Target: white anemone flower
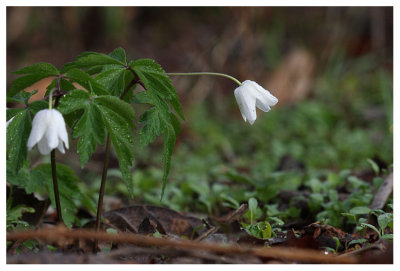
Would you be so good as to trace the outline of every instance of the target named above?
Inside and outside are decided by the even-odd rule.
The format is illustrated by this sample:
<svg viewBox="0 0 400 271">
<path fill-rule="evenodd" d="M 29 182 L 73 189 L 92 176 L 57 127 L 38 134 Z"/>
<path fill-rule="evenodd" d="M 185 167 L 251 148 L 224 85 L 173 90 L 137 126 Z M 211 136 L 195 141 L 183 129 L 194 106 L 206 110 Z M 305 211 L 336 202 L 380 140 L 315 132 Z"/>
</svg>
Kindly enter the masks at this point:
<svg viewBox="0 0 400 271">
<path fill-rule="evenodd" d="M 64 146 L 69 149 L 68 136 L 64 119 L 61 113 L 55 109 L 46 109 L 38 112 L 35 116 L 32 123 L 32 129 L 28 141 L 27 146 L 30 151 L 37 143 L 39 151 L 42 155 L 46 155 L 50 153 L 53 149 L 58 148 L 59 151 L 64 154 L 65 153 Z"/>
<path fill-rule="evenodd" d="M 234 94 L 244 121 L 248 121 L 252 126 L 255 121 L 257 117 L 256 111 L 256 107 L 265 112 L 270 111 L 270 107 L 275 105 L 279 100 L 268 91 L 255 82 L 250 80 L 247 80 L 242 83 L 242 85 L 235 89 Z"/>
</svg>

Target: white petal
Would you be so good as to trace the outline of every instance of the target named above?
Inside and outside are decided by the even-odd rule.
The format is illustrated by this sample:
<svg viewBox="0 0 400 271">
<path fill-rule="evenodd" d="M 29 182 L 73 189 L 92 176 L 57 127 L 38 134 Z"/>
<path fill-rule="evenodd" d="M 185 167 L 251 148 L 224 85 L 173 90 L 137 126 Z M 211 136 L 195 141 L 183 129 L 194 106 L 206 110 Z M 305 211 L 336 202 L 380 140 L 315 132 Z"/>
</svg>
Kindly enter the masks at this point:
<svg viewBox="0 0 400 271">
<path fill-rule="evenodd" d="M 248 88 L 247 84 L 241 84 L 243 85 L 235 89 L 234 94 L 240 109 L 242 116 L 245 120 L 249 121 L 250 124 L 253 124 L 257 117 L 256 112 L 256 101 L 253 95 L 252 94 L 252 89 Z"/>
<path fill-rule="evenodd" d="M 261 110 L 265 112 L 267 112 L 271 110 L 271 109 L 268 105 L 268 104 L 261 101 L 261 99 L 257 99 L 256 102 L 256 107 L 257 107 Z"/>
<path fill-rule="evenodd" d="M 57 128 L 55 124 L 54 124 L 50 126 L 49 126 L 46 131 L 45 135 L 46 141 L 47 139 L 47 145 L 50 147 L 48 148 L 55 149 L 59 144 L 59 140 L 57 132 Z"/>
<path fill-rule="evenodd" d="M 39 152 L 43 155 L 48 155 L 51 151 L 52 150 L 49 146 L 47 141 L 45 137 L 43 138 L 38 142 L 38 146 Z"/>
<path fill-rule="evenodd" d="M 60 140 L 59 143 L 58 147 L 57 147 L 59 151 L 63 154 L 65 154 L 65 151 L 63 141 Z"/>
<path fill-rule="evenodd" d="M 268 106 L 273 106 L 277 104 L 278 100 L 276 97 L 272 95 L 269 91 L 265 89 L 255 82 L 253 82 L 253 85 L 257 91 L 260 95 L 260 102 Z"/>
<path fill-rule="evenodd" d="M 68 149 L 69 147 L 68 134 L 66 129 L 66 125 L 63 117 L 61 113 L 56 110 L 54 110 L 54 121 L 57 127 L 57 133 L 59 141 L 64 143 L 66 148 Z"/>
<path fill-rule="evenodd" d="M 47 127 L 47 111 L 49 110 L 40 110 L 35 116 L 32 122 L 32 129 L 29 137 L 28 140 L 27 146 L 30 151 L 33 147 L 35 145 L 42 139 L 46 131 Z"/>
<path fill-rule="evenodd" d="M 238 89 L 237 88 L 234 92 L 234 94 L 242 116 L 245 122 L 247 121 L 246 117 L 244 113 L 245 109 L 244 108 L 244 104 L 242 100 L 242 98 L 240 94 L 240 90 Z"/>
</svg>

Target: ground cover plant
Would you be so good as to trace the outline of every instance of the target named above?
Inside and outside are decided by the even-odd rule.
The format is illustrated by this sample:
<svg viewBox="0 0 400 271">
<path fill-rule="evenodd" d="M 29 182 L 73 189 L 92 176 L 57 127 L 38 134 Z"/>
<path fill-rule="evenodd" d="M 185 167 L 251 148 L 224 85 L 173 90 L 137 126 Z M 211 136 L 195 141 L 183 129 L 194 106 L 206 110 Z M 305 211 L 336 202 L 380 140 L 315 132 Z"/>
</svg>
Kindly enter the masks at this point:
<svg viewBox="0 0 400 271">
<path fill-rule="evenodd" d="M 224 70 L 207 69 L 194 73 L 192 69 L 176 72 L 167 65 L 161 65 L 151 58 L 131 57 L 131 52 L 119 47 L 115 49 L 81 52 L 64 63 L 56 65 L 40 61 L 16 68 L 7 93 L 7 262 L 12 263 L 319 263 L 349 263 L 392 262 L 393 222 L 393 155 L 392 70 L 380 66 L 374 53 L 349 58 L 344 56 L 345 49 L 340 47 L 332 51 L 323 69 L 314 78 L 308 97 L 288 97 L 253 81 L 253 77 L 233 77 Z M 179 80 L 195 81 L 199 78 L 224 82 L 230 89 L 214 87 L 214 94 L 207 98 L 192 92 L 197 98 L 188 107 L 188 96 L 180 95 L 183 87 Z M 42 97 L 36 99 L 37 91 L 28 87 L 44 81 Z M 270 53 L 274 45 L 265 44 Z M 282 30 L 276 29 L 276 41 Z M 201 92 L 210 90 L 202 85 Z"/>
</svg>

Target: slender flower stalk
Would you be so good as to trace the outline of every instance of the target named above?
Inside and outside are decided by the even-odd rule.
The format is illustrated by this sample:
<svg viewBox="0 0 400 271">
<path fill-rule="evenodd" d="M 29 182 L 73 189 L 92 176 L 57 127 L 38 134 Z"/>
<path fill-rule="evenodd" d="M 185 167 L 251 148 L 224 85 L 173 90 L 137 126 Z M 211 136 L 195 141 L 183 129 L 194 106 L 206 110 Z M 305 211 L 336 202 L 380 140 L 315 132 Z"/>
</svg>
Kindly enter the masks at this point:
<svg viewBox="0 0 400 271">
<path fill-rule="evenodd" d="M 242 84 L 240 81 L 233 77 L 229 75 L 221 73 L 209 72 L 192 72 L 190 73 L 166 73 L 167 75 L 174 76 L 192 76 L 207 75 L 224 77 L 232 80 L 238 84 L 240 87 Z"/>
<path fill-rule="evenodd" d="M 54 196 L 56 204 L 57 217 L 57 221 L 58 223 L 62 223 L 63 219 L 62 220 L 62 215 L 60 199 L 58 187 L 58 183 L 56 166 L 55 155 L 55 149 L 51 151 L 51 160 L 52 176 L 53 182 Z"/>
<path fill-rule="evenodd" d="M 107 140 L 105 150 L 105 157 L 104 161 L 103 168 L 101 183 L 99 195 L 97 211 L 96 222 L 96 231 L 99 231 L 101 223 L 101 219 L 103 202 L 105 188 L 108 168 L 109 156 L 110 152 L 111 140 L 109 133 L 107 136 Z M 98 241 L 97 238 L 94 242 L 93 247 L 93 253 L 97 253 L 98 249 Z"/>
<path fill-rule="evenodd" d="M 98 202 L 96 218 L 95 230 L 98 231 L 100 230 L 102 213 L 103 203 L 104 194 L 106 185 L 106 183 L 108 168 L 109 157 L 111 149 L 111 139 L 109 133 L 107 136 L 105 151 L 105 155 L 102 174 L 101 183 Z M 121 95 L 120 98 L 122 100 L 132 86 L 139 81 L 139 79 L 132 69 L 128 69 L 134 74 L 134 78 L 131 82 L 125 89 Z M 93 245 L 93 253 L 97 253 L 98 249 L 98 241 L 99 240 L 95 239 Z"/>
<path fill-rule="evenodd" d="M 51 163 L 52 173 L 53 183 L 55 202 L 56 200 L 57 219 L 58 223 L 63 223 L 61 207 L 59 192 L 58 187 L 58 182 L 56 166 L 55 154 L 55 150 L 54 148 L 51 152 Z M 52 98 L 54 89 L 53 88 L 50 92 L 49 97 L 49 108 L 51 111 L 52 107 Z M 55 101 L 55 107 L 58 105 L 59 99 L 61 97 L 57 97 Z M 61 78 L 60 77 L 57 81 L 57 85 L 58 89 L 60 88 L 59 83 L 59 82 Z M 67 139 L 67 147 L 68 145 L 68 137 Z M 65 123 L 64 126 L 65 128 Z"/>
</svg>

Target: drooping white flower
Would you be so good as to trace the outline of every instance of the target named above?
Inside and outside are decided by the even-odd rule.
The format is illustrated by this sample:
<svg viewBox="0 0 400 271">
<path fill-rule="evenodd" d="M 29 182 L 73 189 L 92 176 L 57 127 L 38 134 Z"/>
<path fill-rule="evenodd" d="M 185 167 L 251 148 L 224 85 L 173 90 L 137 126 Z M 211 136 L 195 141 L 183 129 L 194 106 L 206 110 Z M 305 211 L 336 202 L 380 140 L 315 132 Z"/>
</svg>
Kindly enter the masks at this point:
<svg viewBox="0 0 400 271">
<path fill-rule="evenodd" d="M 53 149 L 58 148 L 59 151 L 64 154 L 65 153 L 64 146 L 69 149 L 68 136 L 64 119 L 61 113 L 55 109 L 47 109 L 37 112 L 32 122 L 32 129 L 28 141 L 27 146 L 30 151 L 37 143 L 39 151 L 42 155 L 46 155 L 50 153 Z"/>
<path fill-rule="evenodd" d="M 270 111 L 270 107 L 275 105 L 279 100 L 268 91 L 255 82 L 250 80 L 247 80 L 242 83 L 242 85 L 235 89 L 234 94 L 239 107 L 241 113 L 244 120 L 249 122 L 252 126 L 257 117 L 256 110 L 256 106 L 263 111 L 266 112 Z"/>
</svg>

